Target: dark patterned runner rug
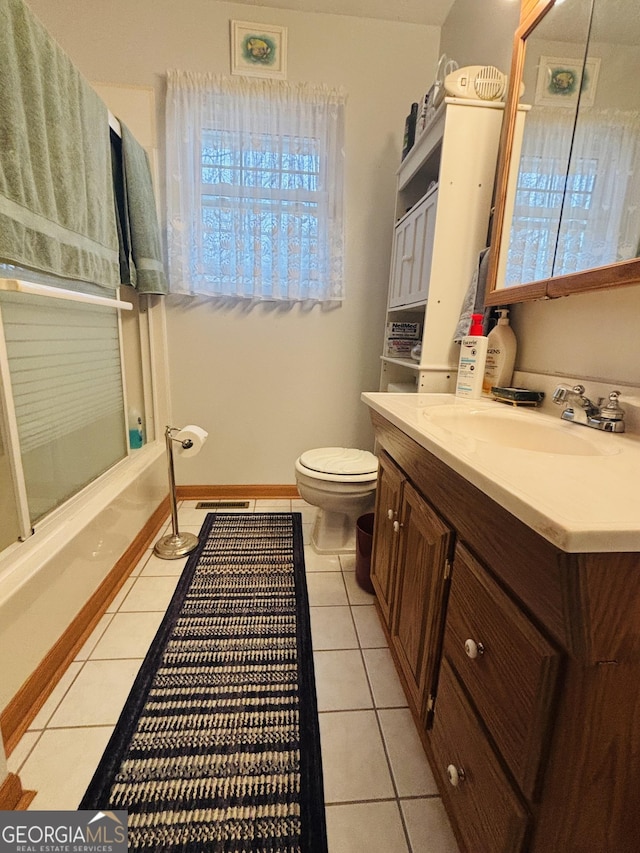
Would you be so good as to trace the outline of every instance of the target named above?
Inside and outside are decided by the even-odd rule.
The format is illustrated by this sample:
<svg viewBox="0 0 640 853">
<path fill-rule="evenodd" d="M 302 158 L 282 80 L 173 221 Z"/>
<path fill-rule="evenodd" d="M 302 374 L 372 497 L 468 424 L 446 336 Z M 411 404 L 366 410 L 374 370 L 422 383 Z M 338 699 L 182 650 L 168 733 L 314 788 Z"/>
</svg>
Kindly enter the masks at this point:
<svg viewBox="0 0 640 853">
<path fill-rule="evenodd" d="M 128 810 L 130 850 L 206 853 L 327 853 L 319 734 L 300 513 L 208 514 L 202 528 L 199 545 L 189 559 L 163 621 L 142 666 L 98 768 L 79 809 Z"/>
</svg>

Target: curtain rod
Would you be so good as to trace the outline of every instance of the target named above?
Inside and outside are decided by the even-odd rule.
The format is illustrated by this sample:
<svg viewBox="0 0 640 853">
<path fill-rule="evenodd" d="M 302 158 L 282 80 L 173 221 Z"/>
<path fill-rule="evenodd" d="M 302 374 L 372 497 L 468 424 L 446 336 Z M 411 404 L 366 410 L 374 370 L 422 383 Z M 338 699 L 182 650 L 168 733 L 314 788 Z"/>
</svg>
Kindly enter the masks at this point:
<svg viewBox="0 0 640 853">
<path fill-rule="evenodd" d="M 13 292 L 18 292 L 33 295 L 55 298 L 124 310 L 133 310 L 133 304 L 117 299 L 63 289 L 57 287 L 14 279 L 0 279 L 0 291 Z"/>
</svg>

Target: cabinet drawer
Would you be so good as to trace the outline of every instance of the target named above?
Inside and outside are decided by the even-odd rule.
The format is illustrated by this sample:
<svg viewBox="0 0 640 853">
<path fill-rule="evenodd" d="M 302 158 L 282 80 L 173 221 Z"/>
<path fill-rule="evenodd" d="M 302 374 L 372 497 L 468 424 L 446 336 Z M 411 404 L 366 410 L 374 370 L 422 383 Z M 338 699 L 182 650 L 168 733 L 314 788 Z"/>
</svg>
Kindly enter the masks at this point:
<svg viewBox="0 0 640 853">
<path fill-rule="evenodd" d="M 434 725 L 431 734 L 431 744 L 436 767 L 442 785 L 448 792 L 446 800 L 454 821 L 465 843 L 468 853 L 521 853 L 529 819 L 527 809 L 505 775 L 495 754 L 449 665 L 443 660 L 441 670 Z"/>
<path fill-rule="evenodd" d="M 458 674 L 497 746 L 525 795 L 530 799 L 534 798 L 544 748 L 547 738 L 551 710 L 559 668 L 559 654 L 468 551 L 459 545 L 456 550 L 444 642 L 444 652 Z"/>
</svg>

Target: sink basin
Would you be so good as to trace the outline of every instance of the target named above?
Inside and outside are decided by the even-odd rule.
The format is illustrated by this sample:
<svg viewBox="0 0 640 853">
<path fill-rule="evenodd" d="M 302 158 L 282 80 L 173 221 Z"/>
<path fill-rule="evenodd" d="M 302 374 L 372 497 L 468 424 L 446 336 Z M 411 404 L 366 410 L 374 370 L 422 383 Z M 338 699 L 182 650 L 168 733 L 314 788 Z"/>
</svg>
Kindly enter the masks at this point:
<svg viewBox="0 0 640 853">
<path fill-rule="evenodd" d="M 443 406 L 422 410 L 423 417 L 433 425 L 455 434 L 500 446 L 541 453 L 580 456 L 604 456 L 617 453 L 619 448 L 605 445 L 589 439 L 582 431 L 590 432 L 587 427 L 566 424 L 539 413 L 483 408 L 466 408 L 451 406 Z"/>
</svg>

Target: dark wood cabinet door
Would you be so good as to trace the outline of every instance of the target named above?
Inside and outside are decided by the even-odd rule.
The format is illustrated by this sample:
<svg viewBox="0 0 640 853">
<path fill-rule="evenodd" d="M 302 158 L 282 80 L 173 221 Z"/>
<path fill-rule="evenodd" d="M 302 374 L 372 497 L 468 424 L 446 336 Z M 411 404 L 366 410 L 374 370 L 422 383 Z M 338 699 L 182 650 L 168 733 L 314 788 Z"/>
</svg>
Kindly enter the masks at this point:
<svg viewBox="0 0 640 853">
<path fill-rule="evenodd" d="M 403 494 L 400 539 L 398 556 L 396 594 L 391 633 L 395 652 L 403 671 L 416 708 L 423 718 L 428 711 L 429 697 L 433 695 L 437 667 L 440 656 L 445 613 L 445 597 L 453 535 L 451 530 L 410 484 L 406 482 Z"/>
<path fill-rule="evenodd" d="M 376 496 L 374 538 L 371 568 L 371 580 L 376 593 L 380 609 L 388 628 L 391 626 L 391 615 L 395 583 L 395 574 L 396 554 L 400 528 L 399 515 L 405 476 L 385 453 L 380 453 L 379 458 L 379 467 Z"/>
</svg>

